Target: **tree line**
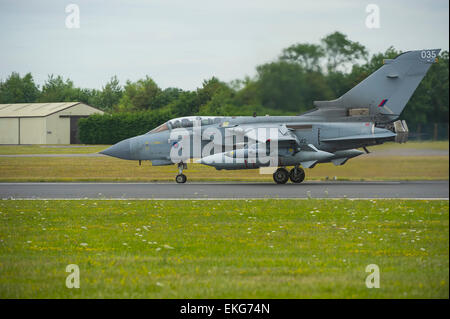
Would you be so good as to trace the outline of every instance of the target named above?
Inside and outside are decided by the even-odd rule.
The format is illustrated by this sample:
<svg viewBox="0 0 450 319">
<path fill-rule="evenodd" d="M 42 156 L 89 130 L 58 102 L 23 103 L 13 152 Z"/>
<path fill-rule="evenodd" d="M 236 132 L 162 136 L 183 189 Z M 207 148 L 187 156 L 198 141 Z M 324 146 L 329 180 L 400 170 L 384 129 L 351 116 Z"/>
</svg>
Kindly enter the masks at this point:
<svg viewBox="0 0 450 319">
<path fill-rule="evenodd" d="M 391 46 L 384 51 L 370 55 L 365 46 L 358 42 L 350 40 L 344 33 L 334 32 L 321 39 L 319 43 L 297 43 L 283 49 L 273 61 L 257 66 L 255 75 L 226 83 L 215 77 L 204 80 L 201 87 L 191 91 L 173 87 L 161 89 L 150 76 L 134 81 L 127 80 L 122 86 L 115 75 L 100 90 L 76 87 L 72 81 L 59 76 L 50 75 L 41 88 L 36 85 L 30 72 L 22 76 L 14 72 L 5 79 L 0 81 L 0 103 L 54 102 L 79 101 L 106 111 L 109 117 L 127 116 L 139 120 L 139 116 L 132 116 L 131 113 L 137 113 L 153 122 L 157 120 L 162 121 L 175 117 L 193 115 L 251 115 L 255 113 L 259 115 L 297 115 L 313 108 L 313 100 L 329 100 L 339 97 L 381 66 L 384 59 L 394 58 L 402 52 Z M 449 51 L 440 52 L 439 63 L 433 64 L 406 107 L 402 115 L 412 130 L 431 123 L 448 123 L 449 95 Z M 151 126 L 141 129 L 150 130 Z"/>
</svg>

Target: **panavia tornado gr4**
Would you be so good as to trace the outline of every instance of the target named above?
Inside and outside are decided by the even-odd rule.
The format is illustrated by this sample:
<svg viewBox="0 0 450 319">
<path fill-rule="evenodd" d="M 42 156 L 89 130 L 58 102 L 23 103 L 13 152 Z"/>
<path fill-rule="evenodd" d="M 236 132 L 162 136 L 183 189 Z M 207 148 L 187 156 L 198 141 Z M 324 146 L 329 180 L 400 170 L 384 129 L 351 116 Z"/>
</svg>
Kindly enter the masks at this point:
<svg viewBox="0 0 450 319">
<path fill-rule="evenodd" d="M 186 183 L 187 177 L 182 173 L 190 161 L 212 166 L 219 170 L 252 169 L 272 167 L 273 180 L 280 185 L 287 182 L 300 183 L 305 179 L 304 168 L 312 168 L 317 164 L 331 162 L 335 165 L 344 165 L 349 159 L 365 154 L 358 147 L 368 153 L 367 146 L 380 144 L 387 141 L 406 142 L 408 134 L 407 124 L 398 118 L 406 104 L 432 64 L 436 62 L 440 49 L 407 51 L 392 59 L 385 60 L 383 66 L 339 98 L 331 101 L 314 101 L 315 109 L 298 116 L 258 116 L 222 117 L 196 116 L 172 119 L 145 134 L 121 141 L 100 153 L 126 160 L 151 161 L 153 166 L 178 164 L 177 183 Z M 293 167 L 289 172 L 285 167 Z"/>
</svg>

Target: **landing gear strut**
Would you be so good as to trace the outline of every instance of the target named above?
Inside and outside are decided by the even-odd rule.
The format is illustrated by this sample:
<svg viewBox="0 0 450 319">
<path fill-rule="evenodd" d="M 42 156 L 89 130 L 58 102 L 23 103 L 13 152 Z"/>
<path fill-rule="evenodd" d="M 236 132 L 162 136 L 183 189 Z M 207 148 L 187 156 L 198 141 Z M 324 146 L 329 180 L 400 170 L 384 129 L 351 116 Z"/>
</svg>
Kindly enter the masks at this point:
<svg viewBox="0 0 450 319">
<path fill-rule="evenodd" d="M 188 180 L 187 179 L 186 175 L 182 174 L 183 170 L 183 169 L 187 169 L 187 164 L 185 163 L 180 162 L 179 164 L 178 162 L 178 167 L 179 173 L 176 177 L 175 179 L 177 183 L 184 183 Z"/>
<path fill-rule="evenodd" d="M 290 180 L 294 183 L 302 183 L 305 178 L 305 173 L 303 169 L 297 165 L 290 171 L 289 176 Z"/>
<path fill-rule="evenodd" d="M 289 172 L 284 168 L 278 168 L 273 174 L 273 178 L 276 183 L 279 184 L 285 184 L 289 179 Z"/>
</svg>

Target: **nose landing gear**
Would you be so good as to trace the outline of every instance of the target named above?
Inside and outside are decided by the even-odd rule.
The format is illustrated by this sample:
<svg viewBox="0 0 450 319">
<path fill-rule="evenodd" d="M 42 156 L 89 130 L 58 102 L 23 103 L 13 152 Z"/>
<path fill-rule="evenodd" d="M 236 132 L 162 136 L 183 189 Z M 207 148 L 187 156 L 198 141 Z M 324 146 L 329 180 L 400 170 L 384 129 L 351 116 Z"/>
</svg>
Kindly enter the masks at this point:
<svg viewBox="0 0 450 319">
<path fill-rule="evenodd" d="M 178 174 L 175 179 L 177 183 L 184 183 L 188 180 L 187 179 L 186 175 L 182 174 Z"/>
<path fill-rule="evenodd" d="M 178 162 L 178 167 L 179 173 L 176 177 L 175 179 L 177 183 L 184 183 L 188 180 L 187 179 L 186 175 L 182 174 L 183 170 L 183 169 L 187 169 L 187 164 L 185 163 L 180 162 L 179 164 Z"/>
</svg>

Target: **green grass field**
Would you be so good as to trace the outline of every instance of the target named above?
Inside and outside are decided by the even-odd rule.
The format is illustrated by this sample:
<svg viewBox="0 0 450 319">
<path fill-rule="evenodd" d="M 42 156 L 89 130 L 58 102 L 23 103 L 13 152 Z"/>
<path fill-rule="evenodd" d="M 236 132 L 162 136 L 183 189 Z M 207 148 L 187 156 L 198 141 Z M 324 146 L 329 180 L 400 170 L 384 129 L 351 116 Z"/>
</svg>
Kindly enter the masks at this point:
<svg viewBox="0 0 450 319">
<path fill-rule="evenodd" d="M 70 201 L 0 200 L 0 298 L 449 298 L 449 201 L 389 200 L 309 200 L 151 201 L 106 201 L 98 200 Z M 80 289 L 69 289 L 65 287 L 66 274 L 65 269 L 68 264 L 77 264 L 80 268 Z M 380 289 L 369 289 L 365 287 L 366 267 L 370 264 L 377 264 L 380 269 Z"/>
<path fill-rule="evenodd" d="M 375 152 L 380 150 L 403 149 L 412 149 L 443 150 L 449 150 L 449 141 L 409 141 L 401 144 L 393 142 L 388 142 L 380 145 L 374 146 L 369 148 Z"/>
<path fill-rule="evenodd" d="M 111 145 L 0 145 L 0 155 L 11 155 L 34 154 L 83 154 L 96 153 L 109 147 Z"/>
</svg>

